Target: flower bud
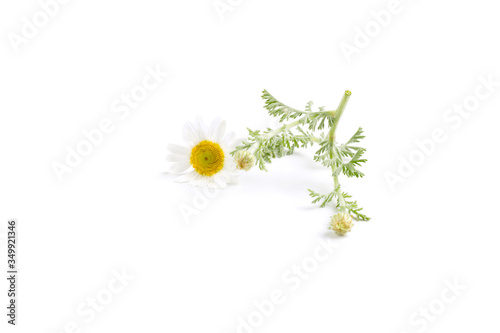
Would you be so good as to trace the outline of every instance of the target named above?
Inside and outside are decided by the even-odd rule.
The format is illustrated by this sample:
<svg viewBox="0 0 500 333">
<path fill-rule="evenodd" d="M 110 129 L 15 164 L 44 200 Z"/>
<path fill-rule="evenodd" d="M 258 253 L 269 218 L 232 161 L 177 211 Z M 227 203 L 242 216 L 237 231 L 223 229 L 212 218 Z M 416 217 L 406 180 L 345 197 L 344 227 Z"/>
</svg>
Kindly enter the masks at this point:
<svg viewBox="0 0 500 333">
<path fill-rule="evenodd" d="M 338 213 L 332 217 L 331 220 L 330 225 L 330 229 L 335 231 L 338 235 L 343 235 L 347 233 L 348 232 L 350 232 L 353 225 L 353 221 L 351 216 L 347 213 Z"/>
<path fill-rule="evenodd" d="M 248 171 L 254 166 L 256 159 L 254 155 L 246 150 L 242 150 L 238 152 L 234 155 L 234 159 L 236 164 L 237 169 L 242 170 Z"/>
</svg>

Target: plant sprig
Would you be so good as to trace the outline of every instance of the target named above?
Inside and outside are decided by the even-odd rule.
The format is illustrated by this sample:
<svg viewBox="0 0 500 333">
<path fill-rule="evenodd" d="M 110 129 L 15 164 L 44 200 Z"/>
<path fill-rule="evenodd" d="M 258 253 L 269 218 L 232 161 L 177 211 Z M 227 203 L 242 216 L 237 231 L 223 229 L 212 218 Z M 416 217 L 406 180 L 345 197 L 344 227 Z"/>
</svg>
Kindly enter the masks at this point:
<svg viewBox="0 0 500 333">
<path fill-rule="evenodd" d="M 271 163 L 272 159 L 293 154 L 296 148 L 303 148 L 317 144 L 319 148 L 314 155 L 313 159 L 331 170 L 334 188 L 332 192 L 325 194 L 321 194 L 309 189 L 309 194 L 313 199 L 312 203 L 319 203 L 320 207 L 324 207 L 335 199 L 338 212 L 348 214 L 360 221 L 368 221 L 370 218 L 360 212 L 362 210 L 355 201 L 350 201 L 351 197 L 348 193 L 342 192 L 338 177 L 341 173 L 346 176 L 360 178 L 365 175 L 358 168 L 367 161 L 363 156 L 366 150 L 356 144 L 365 138 L 361 126 L 349 140 L 341 144 L 336 141 L 336 131 L 340 120 L 351 94 L 350 90 L 345 92 L 336 110 L 328 111 L 323 106 L 316 111 L 312 110 L 312 102 L 307 103 L 304 111 L 292 108 L 280 102 L 265 89 L 262 96 L 265 102 L 264 106 L 270 115 L 279 119 L 284 125 L 277 129 L 273 130 L 269 128 L 263 131 L 248 129 L 249 137 L 230 154 L 234 156 L 251 156 L 260 169 L 267 171 L 266 164 Z M 343 225 L 342 234 L 351 229 Z M 286 124 L 289 120 L 294 120 Z"/>
</svg>

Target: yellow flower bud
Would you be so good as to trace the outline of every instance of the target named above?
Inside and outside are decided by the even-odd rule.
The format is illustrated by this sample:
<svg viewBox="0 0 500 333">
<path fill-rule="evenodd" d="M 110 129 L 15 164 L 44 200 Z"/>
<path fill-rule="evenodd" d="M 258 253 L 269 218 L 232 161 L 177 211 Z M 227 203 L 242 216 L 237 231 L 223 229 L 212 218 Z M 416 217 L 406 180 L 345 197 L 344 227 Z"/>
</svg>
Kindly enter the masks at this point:
<svg viewBox="0 0 500 333">
<path fill-rule="evenodd" d="M 351 216 L 347 213 L 338 213 L 332 217 L 331 220 L 330 225 L 330 229 L 335 231 L 338 235 L 343 235 L 347 233 L 348 232 L 350 232 L 353 225 L 353 221 Z"/>
</svg>

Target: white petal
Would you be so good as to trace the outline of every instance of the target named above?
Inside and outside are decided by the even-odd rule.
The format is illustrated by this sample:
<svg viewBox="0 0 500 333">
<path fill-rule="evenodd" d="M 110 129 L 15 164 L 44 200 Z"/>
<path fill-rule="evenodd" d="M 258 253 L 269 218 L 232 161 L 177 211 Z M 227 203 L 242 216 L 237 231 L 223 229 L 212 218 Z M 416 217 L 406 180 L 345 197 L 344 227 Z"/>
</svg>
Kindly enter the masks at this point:
<svg viewBox="0 0 500 333">
<path fill-rule="evenodd" d="M 225 161 L 223 169 L 224 170 L 230 173 L 236 170 L 236 165 L 233 158 L 231 157 L 226 159 L 225 160 Z"/>
<path fill-rule="evenodd" d="M 204 178 L 208 178 L 196 173 L 196 175 L 193 180 L 189 183 L 189 185 L 197 187 L 206 187 L 207 185 L 207 180 Z"/>
<path fill-rule="evenodd" d="M 189 169 L 191 165 L 190 164 L 189 162 L 178 162 L 176 163 L 171 165 L 170 169 L 168 170 L 172 173 L 182 173 L 188 169 Z"/>
<path fill-rule="evenodd" d="M 202 119 L 201 117 L 197 117 L 196 122 L 196 124 L 198 128 L 198 134 L 200 139 L 203 140 L 207 140 L 209 131 L 205 123 Z"/>
<path fill-rule="evenodd" d="M 185 155 L 189 155 L 190 153 L 190 149 L 184 146 L 173 144 L 169 144 L 168 143 L 167 148 L 171 153 L 176 154 Z"/>
<path fill-rule="evenodd" d="M 195 176 L 197 174 L 196 171 L 193 170 L 193 171 L 187 173 L 180 176 L 175 179 L 178 182 L 188 182 L 192 180 Z"/>
<path fill-rule="evenodd" d="M 227 147 L 232 150 L 237 144 L 236 140 L 235 139 L 235 134 L 234 132 L 230 132 L 223 138 L 222 143 Z M 243 140 L 239 141 L 242 142 Z"/>
<path fill-rule="evenodd" d="M 218 128 L 216 133 L 214 137 L 214 141 L 218 143 L 219 142 L 221 142 L 225 132 L 226 128 L 226 123 L 225 121 L 221 121 Z"/>
<path fill-rule="evenodd" d="M 220 117 L 216 117 L 212 122 L 210 126 L 209 133 L 209 140 L 214 141 L 216 137 L 217 131 L 219 127 L 221 121 Z"/>
<path fill-rule="evenodd" d="M 232 160 L 228 162 L 230 163 L 225 163 L 224 167 L 222 171 L 228 174 L 228 179 L 225 181 L 229 184 L 234 184 L 238 183 L 237 179 L 237 175 L 241 174 L 240 173 L 240 171 L 236 169 L 236 164 Z"/>
<path fill-rule="evenodd" d="M 190 123 L 186 123 L 184 126 L 183 131 L 184 139 L 189 142 L 196 144 L 200 142 L 201 140 L 200 136 L 198 131 L 194 125 Z"/>
</svg>

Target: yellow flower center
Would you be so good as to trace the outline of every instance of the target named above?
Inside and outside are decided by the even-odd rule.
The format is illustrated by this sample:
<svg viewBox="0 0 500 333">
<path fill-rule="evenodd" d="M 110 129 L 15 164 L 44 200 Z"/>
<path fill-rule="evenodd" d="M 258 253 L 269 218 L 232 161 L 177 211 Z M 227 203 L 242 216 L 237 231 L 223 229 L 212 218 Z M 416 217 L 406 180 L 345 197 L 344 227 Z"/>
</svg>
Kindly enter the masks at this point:
<svg viewBox="0 0 500 333">
<path fill-rule="evenodd" d="M 203 140 L 191 150 L 190 162 L 194 169 L 200 174 L 204 176 L 212 176 L 222 170 L 224 164 L 224 160 L 225 156 L 223 151 L 219 144 L 207 140 Z"/>
</svg>

